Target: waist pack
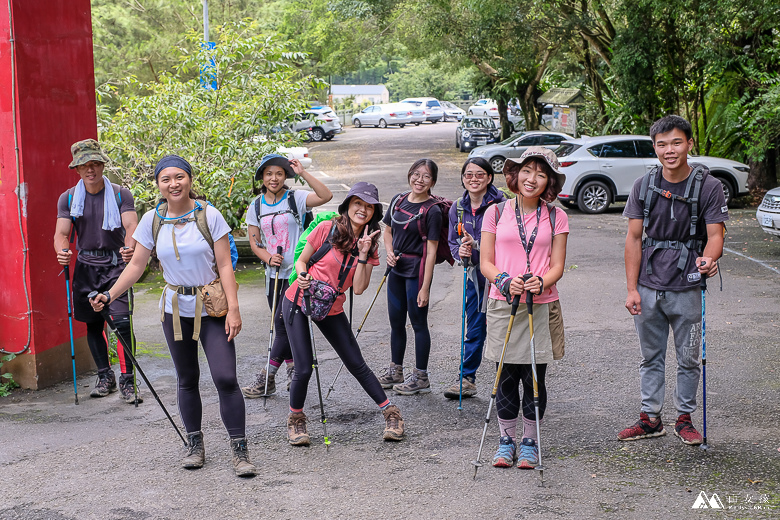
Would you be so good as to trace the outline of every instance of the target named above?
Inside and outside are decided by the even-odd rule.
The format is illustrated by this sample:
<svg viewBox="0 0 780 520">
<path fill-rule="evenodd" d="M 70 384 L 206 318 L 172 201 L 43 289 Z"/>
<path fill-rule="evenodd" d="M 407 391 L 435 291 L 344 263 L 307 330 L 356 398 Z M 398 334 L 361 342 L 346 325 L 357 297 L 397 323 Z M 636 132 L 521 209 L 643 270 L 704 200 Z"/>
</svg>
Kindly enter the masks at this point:
<svg viewBox="0 0 780 520">
<path fill-rule="evenodd" d="M 305 315 L 310 315 L 313 320 L 317 321 L 321 321 L 327 316 L 340 293 L 339 291 L 323 281 L 312 279 L 310 286 L 311 298 L 310 296 L 311 310 L 307 305 L 307 300 L 304 296 L 302 303 L 301 308 Z"/>
</svg>

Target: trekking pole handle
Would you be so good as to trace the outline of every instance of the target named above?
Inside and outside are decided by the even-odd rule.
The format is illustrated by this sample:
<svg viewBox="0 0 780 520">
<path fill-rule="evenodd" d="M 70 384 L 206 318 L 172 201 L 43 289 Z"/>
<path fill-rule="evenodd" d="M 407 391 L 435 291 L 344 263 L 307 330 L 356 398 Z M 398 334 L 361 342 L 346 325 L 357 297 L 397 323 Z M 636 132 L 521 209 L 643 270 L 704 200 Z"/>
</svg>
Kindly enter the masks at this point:
<svg viewBox="0 0 780 520">
<path fill-rule="evenodd" d="M 392 269 L 393 269 L 393 266 L 388 265 L 385 272 L 384 276 L 387 277 Z M 399 258 L 402 254 L 399 250 L 395 250 L 394 249 L 393 254 L 396 258 Z"/>
<path fill-rule="evenodd" d="M 278 245 L 276 250 L 276 254 L 281 255 L 283 254 L 283 250 L 282 246 Z M 280 270 L 281 266 L 281 265 L 277 266 L 276 265 L 277 276 Z"/>
<path fill-rule="evenodd" d="M 520 302 L 520 295 L 515 295 L 512 302 L 511 309 L 511 314 L 512 316 L 516 315 Z"/>
<path fill-rule="evenodd" d="M 702 274 L 700 280 L 700 284 L 702 292 L 707 290 L 707 286 L 706 275 Z M 700 265 L 704 266 L 706 265 L 706 261 L 702 260 Z"/>
<path fill-rule="evenodd" d="M 311 316 L 311 292 L 309 286 L 303 290 L 303 296 L 305 303 L 306 308 L 309 312 L 304 312 L 307 316 Z M 301 273 L 301 277 L 306 277 L 308 273 L 305 271 Z"/>
<path fill-rule="evenodd" d="M 96 298 L 98 295 L 102 294 L 106 296 L 107 300 L 108 300 L 104 306 L 104 308 L 102 312 L 101 310 L 101 315 L 108 312 L 108 303 L 109 305 L 111 299 L 110 294 L 108 291 L 101 293 L 97 291 L 93 291 L 88 294 L 88 300 L 92 300 Z"/>
<path fill-rule="evenodd" d="M 533 303 L 533 300 L 534 294 L 530 291 L 526 290 L 526 302 L 530 307 Z M 530 273 L 528 273 L 521 276 L 525 283 L 526 282 L 532 278 L 534 274 Z"/>
<path fill-rule="evenodd" d="M 458 223 L 457 228 L 457 232 L 462 245 L 462 240 L 464 232 L 464 227 L 462 223 Z M 461 262 L 464 268 L 467 268 L 469 265 L 469 257 L 464 257 L 466 258 L 461 258 Z"/>
</svg>

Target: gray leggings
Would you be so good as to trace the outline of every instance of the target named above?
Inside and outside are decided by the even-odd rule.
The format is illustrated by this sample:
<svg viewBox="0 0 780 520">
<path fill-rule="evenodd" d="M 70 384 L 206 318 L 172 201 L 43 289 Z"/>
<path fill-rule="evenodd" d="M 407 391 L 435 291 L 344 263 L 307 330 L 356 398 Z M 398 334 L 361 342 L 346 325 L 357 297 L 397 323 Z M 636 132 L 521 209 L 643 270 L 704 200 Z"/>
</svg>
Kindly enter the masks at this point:
<svg viewBox="0 0 780 520">
<path fill-rule="evenodd" d="M 675 403 L 678 414 L 695 412 L 697 405 L 696 400 L 701 369 L 699 363 L 701 340 L 701 292 L 697 289 L 682 291 L 660 291 L 639 285 L 638 289 L 641 299 L 641 314 L 634 316 L 635 326 L 639 337 L 642 359 L 640 365 L 640 386 L 642 402 L 641 410 L 651 417 L 660 417 L 664 402 L 665 378 L 665 363 L 668 337 L 670 326 L 673 332 L 677 361 Z"/>
</svg>

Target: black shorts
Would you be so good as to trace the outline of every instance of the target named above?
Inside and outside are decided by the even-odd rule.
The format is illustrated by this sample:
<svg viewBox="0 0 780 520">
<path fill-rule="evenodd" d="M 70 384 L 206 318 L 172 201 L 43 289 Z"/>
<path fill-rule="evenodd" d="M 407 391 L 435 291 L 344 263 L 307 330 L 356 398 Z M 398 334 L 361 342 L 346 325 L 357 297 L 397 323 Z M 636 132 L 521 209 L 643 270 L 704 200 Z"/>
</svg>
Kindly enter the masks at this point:
<svg viewBox="0 0 780 520">
<path fill-rule="evenodd" d="M 124 263 L 114 266 L 110 265 L 98 266 L 80 263 L 77 259 L 75 266 L 72 285 L 74 317 L 79 322 L 91 322 L 102 320 L 101 315 L 94 311 L 88 299 L 88 294 L 93 291 L 103 292 L 110 289 L 120 276 L 124 268 Z M 111 316 L 129 315 L 128 295 L 126 293 L 117 299 L 115 294 L 111 296 L 116 299 L 111 302 L 109 309 Z"/>
</svg>

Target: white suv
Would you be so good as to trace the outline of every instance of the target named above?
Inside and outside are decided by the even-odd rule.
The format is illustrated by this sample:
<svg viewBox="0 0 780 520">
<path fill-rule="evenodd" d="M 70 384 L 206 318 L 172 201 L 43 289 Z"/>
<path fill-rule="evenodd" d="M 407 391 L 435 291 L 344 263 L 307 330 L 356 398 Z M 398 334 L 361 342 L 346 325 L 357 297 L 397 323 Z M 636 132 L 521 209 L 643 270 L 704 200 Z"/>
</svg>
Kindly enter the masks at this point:
<svg viewBox="0 0 780 520">
<path fill-rule="evenodd" d="M 336 134 L 342 132 L 342 126 L 338 116 L 330 106 L 325 105 L 321 106 L 312 106 L 303 114 L 296 116 L 297 121 L 294 129 L 297 131 L 306 131 L 313 141 L 331 140 Z"/>
<path fill-rule="evenodd" d="M 780 236 L 780 188 L 774 188 L 766 193 L 756 213 L 756 217 L 762 229 L 767 233 L 774 235 Z"/>
<path fill-rule="evenodd" d="M 602 213 L 614 202 L 627 200 L 635 180 L 660 163 L 656 156 L 651 137 L 636 135 L 619 135 L 584 138 L 563 143 L 555 152 L 560 161 L 562 173 L 566 174 L 566 181 L 558 198 L 569 208 L 577 207 L 585 213 Z M 713 176 L 721 181 L 727 204 L 735 197 L 748 193 L 747 182 L 749 167 L 742 163 L 725 159 L 703 156 L 689 156 L 689 162 L 706 165 Z"/>
</svg>

